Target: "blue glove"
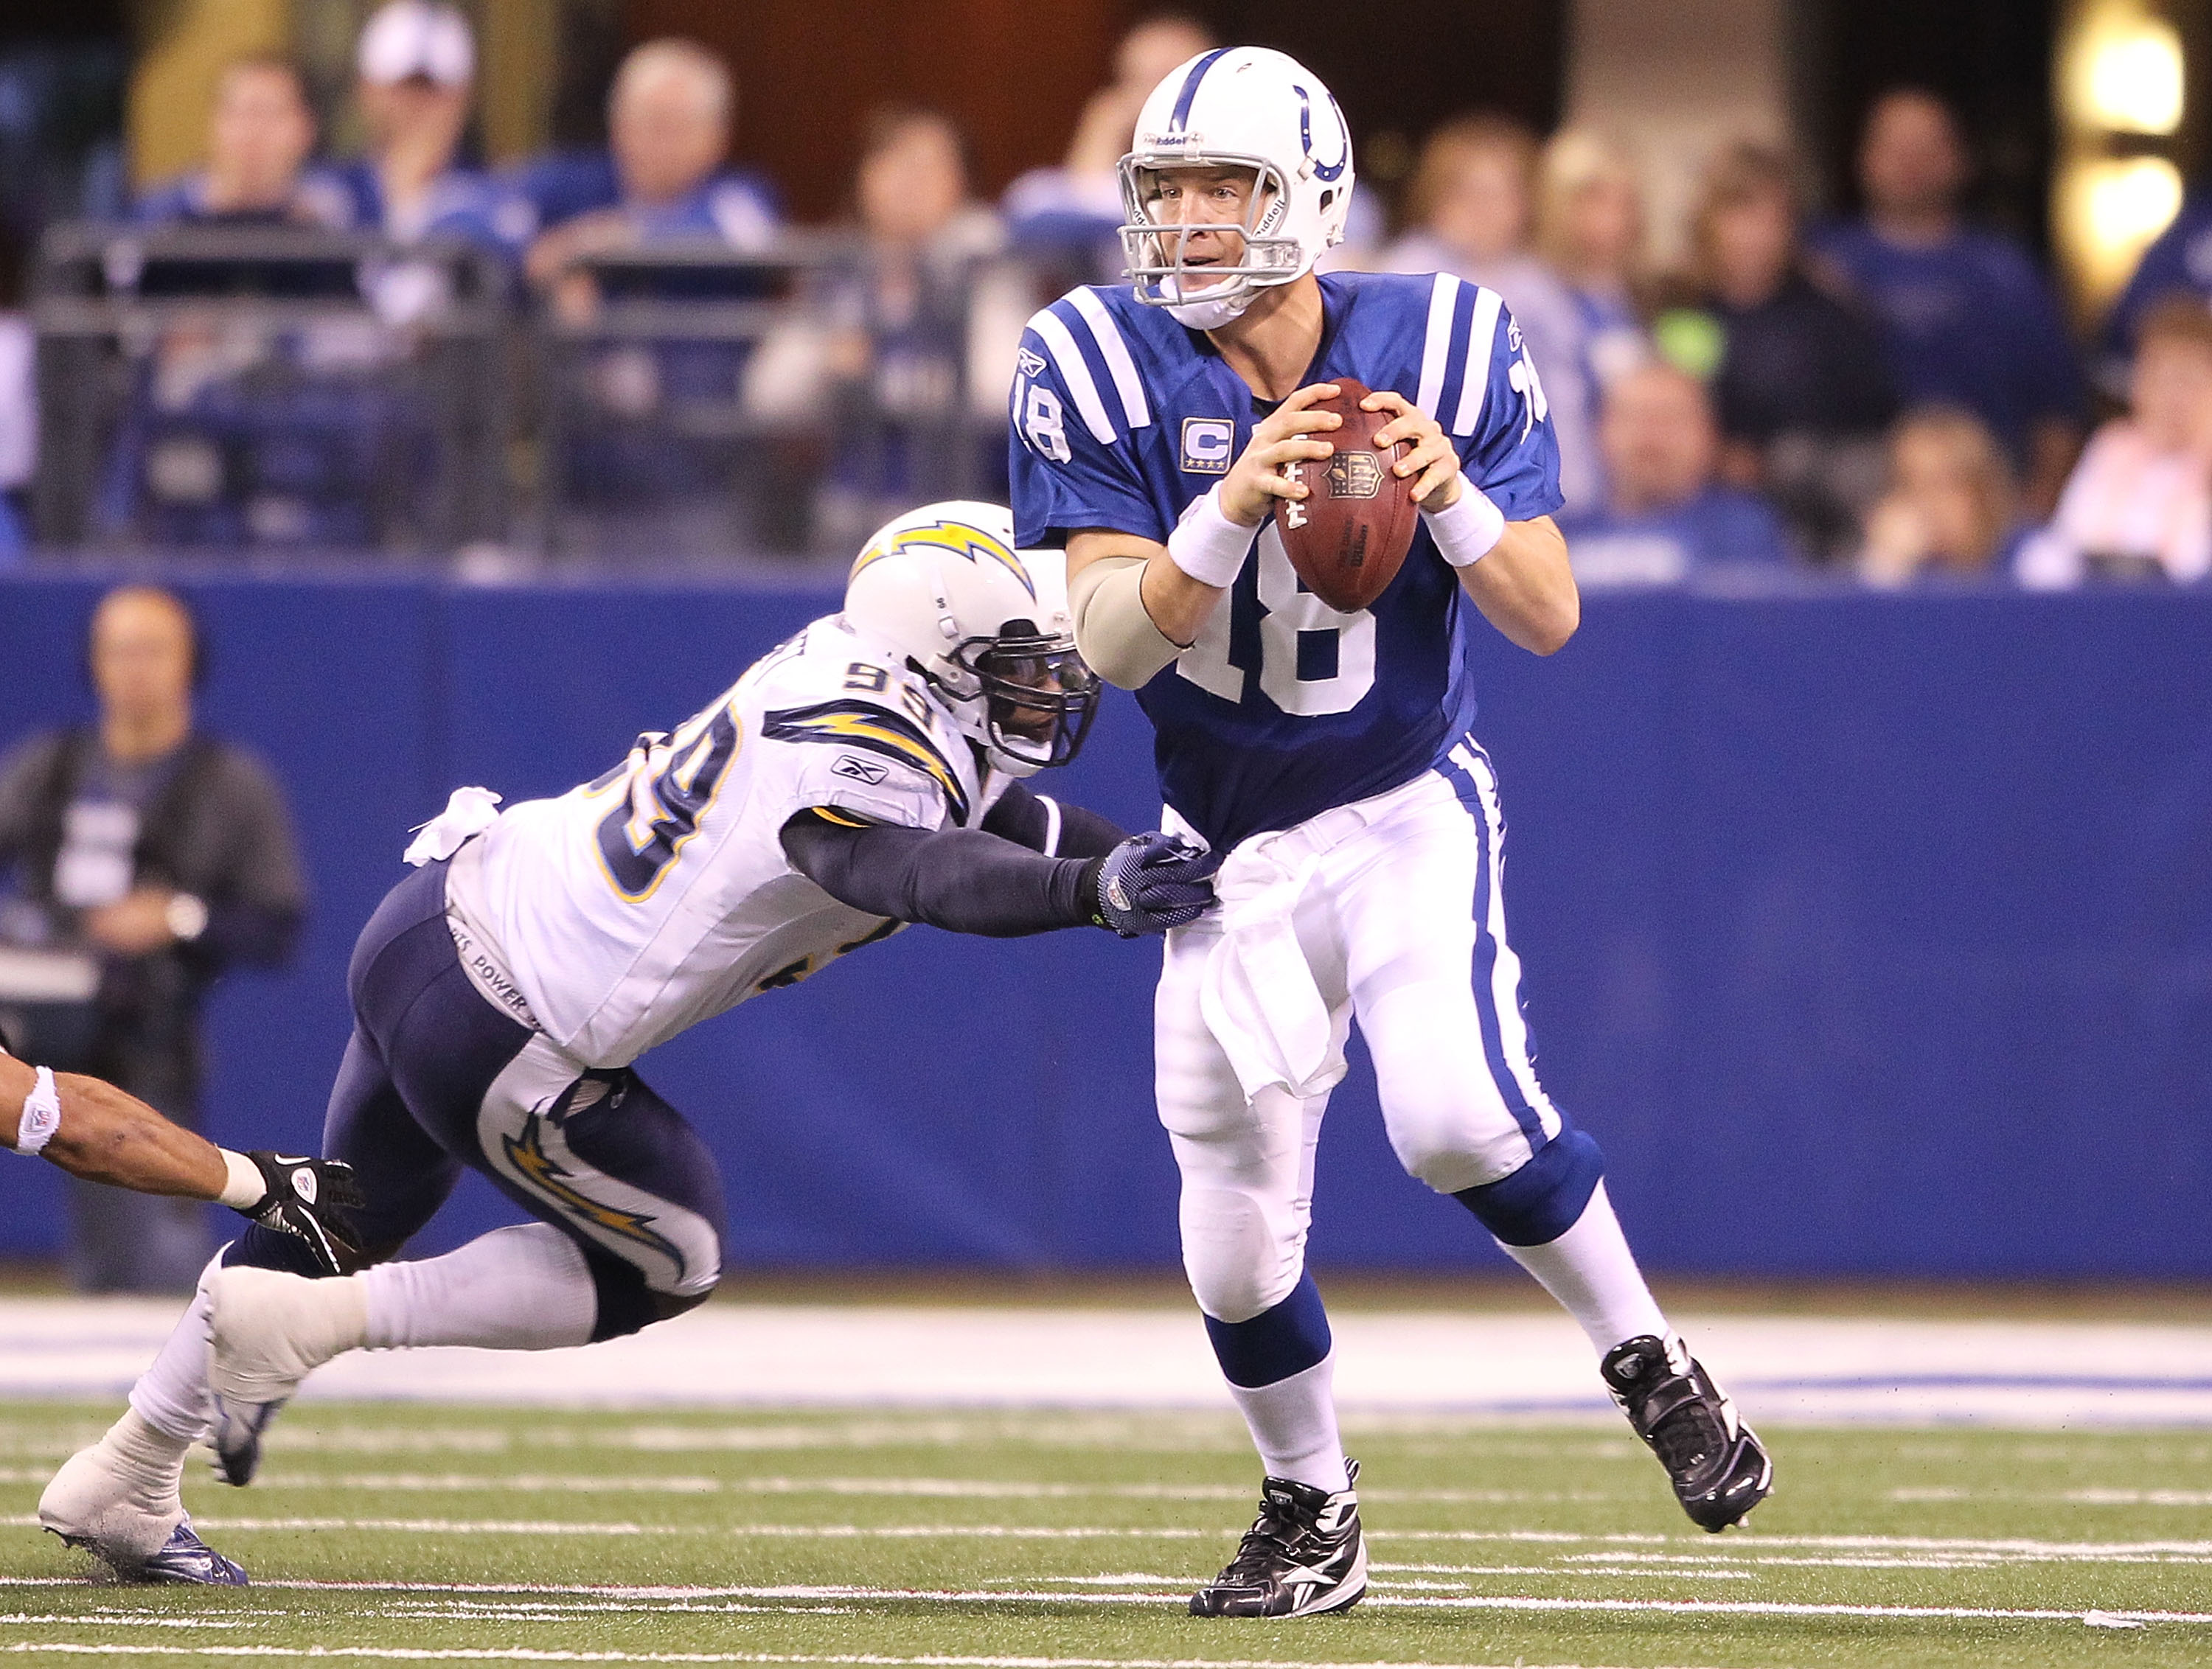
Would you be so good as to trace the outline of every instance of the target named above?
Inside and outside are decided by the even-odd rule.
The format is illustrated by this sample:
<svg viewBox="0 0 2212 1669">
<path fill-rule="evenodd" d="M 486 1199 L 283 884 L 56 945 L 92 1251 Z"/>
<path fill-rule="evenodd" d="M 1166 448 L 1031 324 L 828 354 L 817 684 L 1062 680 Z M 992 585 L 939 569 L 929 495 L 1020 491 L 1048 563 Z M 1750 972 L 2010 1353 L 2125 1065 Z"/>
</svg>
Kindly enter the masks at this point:
<svg viewBox="0 0 2212 1669">
<path fill-rule="evenodd" d="M 1129 837 L 1102 858 L 1092 859 L 1085 878 L 1085 895 L 1091 904 L 1091 921 L 1127 939 L 1188 925 L 1216 901 L 1212 877 L 1222 861 L 1220 853 L 1201 849 L 1165 834 L 1155 831 Z"/>
</svg>

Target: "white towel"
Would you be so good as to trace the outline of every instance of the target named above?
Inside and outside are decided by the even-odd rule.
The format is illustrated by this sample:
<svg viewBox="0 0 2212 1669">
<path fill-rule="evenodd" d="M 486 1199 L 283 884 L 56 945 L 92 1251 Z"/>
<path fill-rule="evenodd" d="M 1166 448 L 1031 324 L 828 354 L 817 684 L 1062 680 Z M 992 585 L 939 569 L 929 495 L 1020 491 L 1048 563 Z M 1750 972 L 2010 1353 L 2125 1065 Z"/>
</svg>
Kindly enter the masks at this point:
<svg viewBox="0 0 2212 1669">
<path fill-rule="evenodd" d="M 403 853 L 404 862 L 417 868 L 451 858 L 466 841 L 490 828 L 501 814 L 496 810 L 502 796 L 480 786 L 464 786 L 453 791 L 445 810 L 436 817 L 413 831 L 416 836 Z"/>
<path fill-rule="evenodd" d="M 1347 1065 L 1334 1035 L 1330 1014 L 1295 933 L 1293 912 L 1320 856 L 1297 841 L 1284 850 L 1282 834 L 1263 834 L 1243 843 L 1227 858 L 1215 882 L 1220 905 L 1221 937 L 1210 953 L 1200 985 L 1200 1015 L 1227 1056 L 1248 1101 L 1271 1086 L 1280 1085 L 1299 1099 L 1322 1094 L 1344 1077 Z"/>
</svg>

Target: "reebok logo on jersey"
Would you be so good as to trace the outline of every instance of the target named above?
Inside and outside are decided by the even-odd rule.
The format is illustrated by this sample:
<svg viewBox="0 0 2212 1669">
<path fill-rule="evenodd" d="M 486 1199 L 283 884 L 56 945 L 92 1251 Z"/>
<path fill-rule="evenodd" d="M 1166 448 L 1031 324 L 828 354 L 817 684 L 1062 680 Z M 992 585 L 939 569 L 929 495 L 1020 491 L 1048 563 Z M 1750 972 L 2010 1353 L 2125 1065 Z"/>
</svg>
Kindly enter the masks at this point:
<svg viewBox="0 0 2212 1669">
<path fill-rule="evenodd" d="M 833 773 L 870 785 L 880 785 L 888 774 L 887 768 L 850 754 L 840 755 L 831 768 Z"/>
<path fill-rule="evenodd" d="M 1234 425 L 1230 420 L 1202 417 L 1185 418 L 1182 430 L 1180 468 L 1187 473 L 1226 474 L 1234 448 Z"/>
<path fill-rule="evenodd" d="M 1019 351 L 1018 357 L 1018 367 L 1022 375 L 1033 378 L 1042 373 L 1046 367 L 1046 361 L 1032 350 L 1024 347 Z"/>
</svg>

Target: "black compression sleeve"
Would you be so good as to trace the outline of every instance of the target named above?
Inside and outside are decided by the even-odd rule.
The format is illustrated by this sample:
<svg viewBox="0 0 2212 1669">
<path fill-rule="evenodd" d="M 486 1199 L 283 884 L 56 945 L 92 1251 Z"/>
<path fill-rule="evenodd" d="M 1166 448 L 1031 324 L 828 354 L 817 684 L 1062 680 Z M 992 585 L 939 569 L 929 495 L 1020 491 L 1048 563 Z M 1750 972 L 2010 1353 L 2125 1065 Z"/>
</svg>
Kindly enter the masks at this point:
<svg viewBox="0 0 2212 1669">
<path fill-rule="evenodd" d="M 1043 851 L 1053 821 L 1045 800 L 1018 782 L 1010 785 L 982 820 L 982 829 L 1035 851 Z M 1057 845 L 1054 855 L 1063 858 L 1103 857 L 1127 837 L 1127 833 L 1104 816 L 1080 806 L 1054 799 L 1060 813 Z"/>
<path fill-rule="evenodd" d="M 783 828 L 783 848 L 795 867 L 840 901 L 871 914 L 972 934 L 1010 938 L 1093 923 L 1085 872 L 1091 866 L 1081 859 L 1049 859 L 982 829 L 927 830 L 893 827 L 847 828 L 803 812 Z"/>
</svg>

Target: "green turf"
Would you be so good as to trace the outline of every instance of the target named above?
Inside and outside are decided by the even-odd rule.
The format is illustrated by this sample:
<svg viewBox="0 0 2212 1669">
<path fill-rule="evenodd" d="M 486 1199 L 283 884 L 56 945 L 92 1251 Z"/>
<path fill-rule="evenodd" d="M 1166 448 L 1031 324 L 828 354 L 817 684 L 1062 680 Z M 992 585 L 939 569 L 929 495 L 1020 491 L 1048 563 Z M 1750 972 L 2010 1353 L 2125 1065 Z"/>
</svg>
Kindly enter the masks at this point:
<svg viewBox="0 0 2212 1669">
<path fill-rule="evenodd" d="M 81 1664 L 86 1647 L 119 1661 L 283 1660 L 313 1648 L 375 1658 L 524 1661 L 562 1654 L 753 1654 L 755 1660 L 1023 1665 L 1393 1663 L 1449 1665 L 2201 1665 L 2212 1661 L 2212 1623 L 2161 1621 L 2120 1630 L 2064 1620 L 1671 1611 L 1632 1608 L 1655 1602 L 2080 1611 L 2212 1612 L 2212 1439 L 2202 1435 L 1778 1430 L 1779 1490 L 1749 1532 L 1706 1538 L 1680 1518 L 1650 1457 L 1609 1426 L 1498 1427 L 1434 1419 L 1354 1423 L 1376 1579 L 1370 1602 L 1344 1617 L 1283 1625 L 1195 1621 L 1169 1602 L 1224 1559 L 1249 1513 L 1256 1471 L 1233 1423 L 1214 1417 L 953 1412 L 585 1413 L 308 1405 L 292 1410 L 274 1435 L 262 1483 L 240 1493 L 193 1478 L 186 1496 L 210 1540 L 244 1561 L 264 1586 L 245 1591 L 123 1588 L 85 1581 L 88 1565 L 28 1526 L 44 1476 L 109 1412 L 79 1405 L 0 1407 L 3 1578 L 0 1655 Z M 401 1584 L 555 1584 L 559 1593 L 407 1591 Z M 1498 1596 L 1573 1601 L 1558 1611 L 1481 1610 L 1468 1600 Z M 586 1585 L 655 1585 L 722 1593 L 593 1595 Z M 353 1592 L 280 1586 L 286 1581 L 393 1584 Z"/>
</svg>

